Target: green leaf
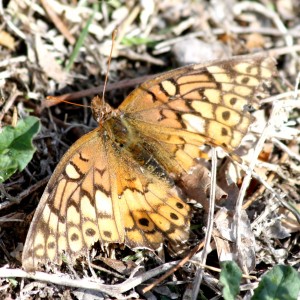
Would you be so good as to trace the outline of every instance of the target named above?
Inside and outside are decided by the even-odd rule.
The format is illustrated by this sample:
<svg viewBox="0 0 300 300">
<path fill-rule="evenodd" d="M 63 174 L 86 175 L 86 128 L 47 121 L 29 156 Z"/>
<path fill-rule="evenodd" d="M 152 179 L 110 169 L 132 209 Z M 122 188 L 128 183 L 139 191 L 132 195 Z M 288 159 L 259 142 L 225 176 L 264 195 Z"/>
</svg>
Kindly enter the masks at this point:
<svg viewBox="0 0 300 300">
<path fill-rule="evenodd" d="M 132 46 L 136 45 L 136 46 L 140 45 L 144 45 L 154 43 L 154 41 L 150 39 L 146 38 L 138 37 L 124 37 L 121 42 L 123 45 L 128 46 Z"/>
<path fill-rule="evenodd" d="M 220 282 L 222 283 L 223 287 L 222 294 L 225 300 L 234 300 L 238 294 L 240 290 L 240 285 L 242 274 L 241 270 L 240 269 L 237 264 L 233 261 L 225 261 L 220 263 L 222 268 L 220 275 Z"/>
<path fill-rule="evenodd" d="M 79 54 L 80 50 L 80 49 L 84 43 L 85 39 L 88 34 L 88 31 L 91 24 L 94 18 L 95 11 L 94 9 L 94 12 L 91 14 L 79 36 L 79 37 L 71 54 L 70 57 L 69 61 L 66 67 L 65 68 L 66 71 L 70 71 L 73 65 L 75 60 Z M 94 4 L 95 5 L 98 3 Z"/>
<path fill-rule="evenodd" d="M 32 144 L 32 140 L 35 135 L 39 132 L 40 128 L 40 123 L 38 118 L 31 116 L 17 122 L 17 127 L 8 126 L 4 127 L 0 135 L 0 184 L 6 180 L 13 174 L 17 171 L 21 171 L 25 168 L 32 158 L 35 151 L 35 149 Z"/>
<path fill-rule="evenodd" d="M 299 299 L 300 295 L 300 274 L 296 270 L 289 266 L 279 265 L 273 268 L 265 274 L 263 275 L 258 287 L 254 290 L 254 295 L 251 300 L 294 300 Z"/>
<path fill-rule="evenodd" d="M 7 278 L 7 279 L 14 288 L 18 286 L 18 281 L 14 278 Z"/>
</svg>

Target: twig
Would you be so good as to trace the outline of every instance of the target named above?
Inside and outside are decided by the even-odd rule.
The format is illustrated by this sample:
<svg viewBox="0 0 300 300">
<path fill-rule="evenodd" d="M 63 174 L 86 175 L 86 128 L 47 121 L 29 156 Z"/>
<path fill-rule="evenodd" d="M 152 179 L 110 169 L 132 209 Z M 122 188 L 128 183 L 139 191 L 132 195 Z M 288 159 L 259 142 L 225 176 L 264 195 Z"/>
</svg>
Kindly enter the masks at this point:
<svg viewBox="0 0 300 300">
<path fill-rule="evenodd" d="M 290 148 L 277 139 L 273 137 L 272 139 L 271 137 L 271 141 L 279 148 L 284 152 L 288 154 L 288 156 L 298 161 L 299 163 L 300 161 L 300 155 L 290 150 Z"/>
<path fill-rule="evenodd" d="M 27 189 L 18 195 L 18 197 L 12 197 L 12 199 L 10 195 L 5 195 L 7 197 L 11 198 L 11 200 L 3 202 L 0 205 L 0 211 L 4 209 L 6 209 L 12 205 L 19 204 L 24 198 L 28 196 L 33 192 L 38 189 L 42 186 L 46 185 L 50 178 L 50 176 L 47 176 L 47 177 L 43 179 L 31 186 Z M 0 191 L 3 192 L 3 191 L 4 190 Z"/>
<path fill-rule="evenodd" d="M 11 93 L 8 99 L 5 103 L 5 104 L 0 113 L 0 128 L 2 127 L 1 123 L 3 118 L 10 108 L 14 103 L 16 101 L 17 97 L 22 95 L 22 93 L 16 89 L 16 85 L 14 85 L 12 89 Z"/>
<path fill-rule="evenodd" d="M 204 264 L 201 263 L 197 260 L 195 260 L 191 259 L 190 262 L 196 264 L 194 265 L 199 265 L 201 268 L 209 270 L 220 273 L 222 270 L 219 268 L 214 267 Z M 244 274 L 242 274 L 242 277 L 245 278 L 253 280 L 257 280 L 259 279 L 255 276 L 248 275 Z"/>
<path fill-rule="evenodd" d="M 246 264 L 244 263 L 245 261 L 242 249 L 241 232 L 241 214 L 243 202 L 246 192 L 252 178 L 252 174 L 256 164 L 259 154 L 263 147 L 265 141 L 269 136 L 269 134 L 271 127 L 270 125 L 267 125 L 264 130 L 256 146 L 249 165 L 246 171 L 246 175 L 244 179 L 238 196 L 236 205 L 233 225 L 235 230 L 236 236 L 236 243 L 238 254 L 238 258 L 241 266 L 244 273 L 248 274 L 248 269 Z"/>
<path fill-rule="evenodd" d="M 2 17 L 4 21 L 11 30 L 18 36 L 23 40 L 26 40 L 26 35 L 17 27 L 9 20 L 3 8 L 3 0 L 0 0 L 0 14 Z"/>
<path fill-rule="evenodd" d="M 72 46 L 75 42 L 76 41 L 74 37 L 70 32 L 66 26 L 62 21 L 57 15 L 46 0 L 41 0 L 41 2 L 47 14 L 55 26 L 61 33 Z"/>
<path fill-rule="evenodd" d="M 137 17 L 139 15 L 141 8 L 138 4 L 137 6 L 134 6 L 134 7 L 127 17 L 122 22 L 120 26 L 118 26 L 118 35 L 116 39 L 116 44 L 118 45 L 122 40 L 128 30 L 128 26 L 129 28 L 130 26 Z"/>
<path fill-rule="evenodd" d="M 242 11 L 247 10 L 251 10 L 259 13 L 271 19 L 278 29 L 283 33 L 286 44 L 289 47 L 293 46 L 293 38 L 289 35 L 287 30 L 284 24 L 277 14 L 275 12 L 268 9 L 263 5 L 259 3 L 244 1 L 243 2 L 237 3 L 234 7 L 233 9 L 236 15 L 240 15 Z M 294 58 L 296 58 L 295 52 L 291 53 L 293 54 Z"/>
<path fill-rule="evenodd" d="M 212 146 L 212 157 L 211 176 L 210 189 L 209 210 L 208 215 L 207 228 L 205 236 L 205 244 L 201 257 L 201 264 L 205 266 L 206 262 L 209 247 L 212 235 L 214 218 L 215 199 L 216 195 L 216 191 L 217 183 L 216 185 L 217 167 L 217 161 L 216 148 Z M 201 283 L 204 271 L 203 268 L 199 268 L 196 273 L 195 276 L 195 280 L 193 281 L 192 298 L 192 299 L 196 300 L 198 296 Z"/>
<path fill-rule="evenodd" d="M 151 278 L 167 271 L 179 262 L 177 261 L 165 264 L 149 271 L 132 278 L 128 279 L 121 284 L 109 285 L 99 283 L 86 278 L 78 279 L 72 279 L 67 277 L 54 274 L 49 274 L 42 272 L 29 273 L 24 271 L 20 269 L 8 269 L 4 267 L 0 269 L 0 278 L 26 278 L 55 284 L 65 286 L 87 289 L 96 291 L 103 292 L 113 297 L 120 298 L 122 293 L 126 292 Z"/>
<path fill-rule="evenodd" d="M 164 280 L 171 275 L 180 268 L 187 262 L 203 247 L 204 243 L 202 242 L 199 244 L 191 250 L 189 254 L 179 262 L 171 269 L 166 273 L 150 285 L 149 285 L 141 291 L 144 293 L 145 293 L 149 291 L 160 283 Z"/>
<path fill-rule="evenodd" d="M 0 62 L 0 68 L 3 68 L 14 65 L 14 64 L 23 63 L 27 61 L 29 59 L 24 55 L 19 55 L 21 56 L 13 57 L 9 57 L 5 59 L 2 59 Z"/>
<path fill-rule="evenodd" d="M 80 92 L 68 93 L 60 96 L 54 97 L 61 100 L 65 100 L 69 101 L 79 99 L 84 97 L 88 97 L 92 96 L 96 94 L 100 94 L 103 90 L 103 85 L 100 85 L 100 86 L 79 91 Z M 147 80 L 156 76 L 157 75 L 148 75 L 146 76 L 142 76 L 134 79 L 130 79 L 119 81 L 121 82 L 112 83 L 107 85 L 106 92 L 117 89 L 125 88 L 137 85 Z M 54 106 L 54 105 L 58 104 L 58 102 L 50 101 L 44 101 L 43 104 L 43 108 L 48 107 Z"/>
</svg>

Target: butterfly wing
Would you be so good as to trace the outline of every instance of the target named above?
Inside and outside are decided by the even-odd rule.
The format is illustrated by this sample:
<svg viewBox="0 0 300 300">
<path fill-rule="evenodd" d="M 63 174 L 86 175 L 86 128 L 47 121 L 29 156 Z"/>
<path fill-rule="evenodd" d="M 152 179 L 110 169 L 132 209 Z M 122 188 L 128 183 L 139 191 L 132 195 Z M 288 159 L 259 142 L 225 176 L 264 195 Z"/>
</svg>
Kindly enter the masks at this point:
<svg viewBox="0 0 300 300">
<path fill-rule="evenodd" d="M 139 247 L 157 249 L 166 238 L 172 243 L 185 241 L 188 235 L 189 221 L 189 208 L 180 198 L 169 175 L 173 173 L 177 175 L 187 171 L 194 164 L 194 159 L 200 156 L 199 146 L 205 144 L 222 147 L 230 153 L 238 146 L 252 120 L 250 114 L 243 108 L 247 105 L 254 104 L 257 95 L 262 89 L 262 82 L 269 82 L 275 69 L 273 60 L 258 56 L 233 59 L 226 61 L 186 67 L 169 72 L 145 83 L 131 93 L 120 106 L 117 113 L 109 119 L 104 119 L 101 126 L 80 139 L 72 146 L 59 163 L 46 188 L 32 222 L 23 251 L 23 267 L 27 270 L 37 269 L 39 263 L 43 264 L 49 261 L 60 264 L 62 252 L 73 259 L 85 254 L 92 244 L 99 240 L 102 244 L 123 243 L 133 248 Z"/>
<path fill-rule="evenodd" d="M 258 96 L 263 93 L 263 83 L 269 83 L 275 72 L 275 60 L 257 54 L 256 56 L 243 56 L 223 61 L 213 61 L 209 63 L 189 66 L 168 72 L 144 83 L 132 92 L 119 107 L 134 129 L 139 130 L 141 138 L 147 140 L 149 149 L 159 156 L 158 160 L 163 164 L 168 171 L 178 174 L 188 171 L 194 163 L 194 159 L 200 156 L 199 147 L 204 144 L 221 147 L 231 154 L 239 145 L 253 119 L 249 112 L 245 109 L 248 105 L 256 105 Z"/>
<path fill-rule="evenodd" d="M 39 263 L 44 264 L 48 261 L 61 264 L 63 252 L 72 261 L 82 255 L 86 255 L 89 248 L 98 240 L 103 244 L 118 243 L 123 243 L 133 248 L 142 247 L 156 250 L 166 238 L 172 241 L 183 241 L 187 239 L 189 223 L 188 216 L 189 207 L 181 200 L 168 177 L 157 177 L 146 169 L 141 168 L 129 152 L 115 145 L 104 128 L 98 128 L 79 139 L 68 151 L 61 160 L 51 178 L 44 192 L 31 224 L 23 251 L 23 267 L 29 271 L 37 269 Z"/>
</svg>

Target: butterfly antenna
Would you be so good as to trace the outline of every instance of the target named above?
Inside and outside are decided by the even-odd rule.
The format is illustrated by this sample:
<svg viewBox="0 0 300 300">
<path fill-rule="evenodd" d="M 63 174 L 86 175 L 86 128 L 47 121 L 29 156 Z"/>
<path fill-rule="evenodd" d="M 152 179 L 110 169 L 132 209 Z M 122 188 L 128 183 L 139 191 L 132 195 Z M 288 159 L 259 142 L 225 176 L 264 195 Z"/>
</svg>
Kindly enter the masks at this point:
<svg viewBox="0 0 300 300">
<path fill-rule="evenodd" d="M 46 97 L 46 101 L 47 100 L 46 106 L 50 107 L 54 105 L 58 104 L 62 102 L 65 103 L 70 104 L 81 107 L 87 107 L 86 105 L 81 104 L 65 100 L 64 98 L 63 100 L 63 96 L 59 97 L 49 95 L 49 96 Z M 89 107 L 91 106 L 87 106 Z"/>
<path fill-rule="evenodd" d="M 117 33 L 117 28 L 113 31 L 112 36 L 112 44 L 109 57 L 107 63 L 107 70 L 103 87 L 102 96 L 102 102 L 104 105 L 105 101 L 105 94 L 108 78 L 109 71 L 110 69 L 110 65 L 112 57 L 113 49 L 114 49 L 114 45 Z"/>
</svg>

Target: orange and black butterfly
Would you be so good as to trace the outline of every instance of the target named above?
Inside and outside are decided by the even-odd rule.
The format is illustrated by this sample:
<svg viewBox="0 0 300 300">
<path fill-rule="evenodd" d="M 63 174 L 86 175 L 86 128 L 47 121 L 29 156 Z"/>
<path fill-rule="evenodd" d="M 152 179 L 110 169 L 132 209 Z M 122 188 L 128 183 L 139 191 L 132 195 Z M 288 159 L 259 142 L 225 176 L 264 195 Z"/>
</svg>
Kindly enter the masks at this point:
<svg viewBox="0 0 300 300">
<path fill-rule="evenodd" d="M 238 57 L 226 60 L 188 66 L 164 73 L 142 84 L 131 93 L 117 109 L 113 109 L 106 103 L 102 104 L 99 98 L 95 97 L 92 102 L 93 114 L 99 125 L 96 129 L 80 138 L 68 151 L 60 161 L 45 190 L 35 214 L 28 234 L 23 253 L 23 267 L 27 270 L 34 270 L 48 261 L 60 264 L 63 252 L 72 259 L 86 255 L 91 246 L 97 241 L 105 245 L 113 243 L 124 244 L 131 248 L 157 249 L 166 241 L 173 243 L 184 243 L 189 237 L 189 228 L 190 208 L 181 197 L 173 181 L 189 171 L 200 155 L 199 147 L 204 144 L 221 147 L 230 154 L 237 148 L 253 120 L 246 107 L 257 102 L 257 96 L 263 92 L 263 83 L 269 83 L 276 69 L 274 59 L 258 55 Z"/>
</svg>

